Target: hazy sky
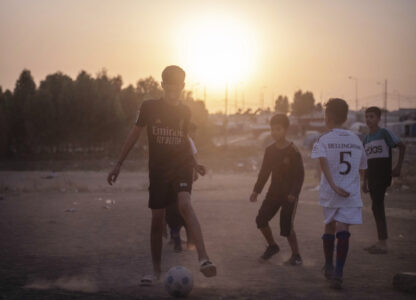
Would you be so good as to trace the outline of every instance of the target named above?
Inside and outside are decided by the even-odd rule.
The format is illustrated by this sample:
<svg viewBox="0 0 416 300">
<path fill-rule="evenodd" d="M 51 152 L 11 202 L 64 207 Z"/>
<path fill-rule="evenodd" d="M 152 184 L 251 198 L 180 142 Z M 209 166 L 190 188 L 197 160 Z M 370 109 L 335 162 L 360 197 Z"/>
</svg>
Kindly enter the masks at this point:
<svg viewBox="0 0 416 300">
<path fill-rule="evenodd" d="M 224 83 L 229 82 L 230 110 L 234 109 L 235 93 L 237 89 L 237 105 L 241 107 L 243 93 L 246 106 L 259 106 L 262 92 L 265 96 L 265 106 L 270 106 L 275 95 L 282 94 L 292 97 L 296 89 L 313 91 L 317 102 L 334 96 L 345 97 L 355 107 L 355 80 L 349 80 L 348 75 L 357 78 L 360 105 L 383 104 L 376 96 L 382 92 L 384 86 L 376 83 L 388 78 L 389 108 L 396 108 L 399 94 L 402 106 L 416 105 L 416 0 L 362 0 L 244 1 L 160 0 L 144 1 L 76 0 L 68 1 L 0 0 L 0 87 L 12 89 L 23 67 L 30 69 L 37 83 L 50 73 L 61 71 L 75 78 L 81 69 L 93 74 L 105 67 L 111 75 L 121 75 L 125 85 L 151 75 L 160 81 L 160 73 L 165 65 L 176 64 L 183 66 L 187 72 L 187 87 L 195 91 L 199 97 L 203 97 L 203 86 L 207 87 L 208 106 L 212 111 L 223 109 Z"/>
</svg>

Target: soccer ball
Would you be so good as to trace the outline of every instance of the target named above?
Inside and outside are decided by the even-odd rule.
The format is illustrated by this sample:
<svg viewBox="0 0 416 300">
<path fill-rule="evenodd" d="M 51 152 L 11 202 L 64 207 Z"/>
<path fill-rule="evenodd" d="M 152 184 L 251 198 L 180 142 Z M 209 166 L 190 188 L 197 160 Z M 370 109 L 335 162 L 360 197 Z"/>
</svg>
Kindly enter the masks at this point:
<svg viewBox="0 0 416 300">
<path fill-rule="evenodd" d="M 193 282 L 192 273 L 186 268 L 182 266 L 173 267 L 166 273 L 164 282 L 165 288 L 170 295 L 176 297 L 186 297 L 191 291 L 193 287 Z"/>
</svg>

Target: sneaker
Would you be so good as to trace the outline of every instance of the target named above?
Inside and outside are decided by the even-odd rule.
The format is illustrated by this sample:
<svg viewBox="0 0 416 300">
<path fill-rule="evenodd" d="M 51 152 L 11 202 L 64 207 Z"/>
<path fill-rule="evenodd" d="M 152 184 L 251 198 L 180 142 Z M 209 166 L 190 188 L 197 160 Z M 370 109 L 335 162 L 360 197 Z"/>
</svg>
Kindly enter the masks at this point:
<svg viewBox="0 0 416 300">
<path fill-rule="evenodd" d="M 322 269 L 323 272 L 326 279 L 328 280 L 332 279 L 333 271 L 334 269 L 332 265 L 325 265 Z"/>
<path fill-rule="evenodd" d="M 283 264 L 288 265 L 293 265 L 291 266 L 301 265 L 302 263 L 302 259 L 300 255 L 298 254 L 295 255 L 291 254 L 293 255 Z"/>
<path fill-rule="evenodd" d="M 217 270 L 216 271 L 216 266 L 210 261 L 206 259 L 200 261 L 200 272 L 206 277 L 211 277 L 216 276 Z"/>
<path fill-rule="evenodd" d="M 274 245 L 269 245 L 266 249 L 262 256 L 261 255 L 261 259 L 266 260 L 270 259 L 273 255 L 277 254 L 280 250 L 279 246 L 276 244 Z"/>
<path fill-rule="evenodd" d="M 342 278 L 334 275 L 335 276 L 332 276 L 330 283 L 330 288 L 339 290 L 342 289 Z"/>
</svg>

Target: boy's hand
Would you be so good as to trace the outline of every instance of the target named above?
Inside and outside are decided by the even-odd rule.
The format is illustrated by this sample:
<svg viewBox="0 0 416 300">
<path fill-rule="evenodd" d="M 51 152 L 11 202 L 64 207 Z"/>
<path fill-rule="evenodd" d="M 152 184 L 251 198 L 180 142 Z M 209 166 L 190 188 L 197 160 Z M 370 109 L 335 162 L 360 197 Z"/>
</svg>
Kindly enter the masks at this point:
<svg viewBox="0 0 416 300">
<path fill-rule="evenodd" d="M 254 192 L 253 192 L 250 197 L 250 202 L 256 202 L 257 201 L 258 193 Z"/>
<path fill-rule="evenodd" d="M 292 195 L 289 195 L 288 198 L 288 202 L 291 203 L 292 203 L 296 202 L 297 199 L 298 198 Z"/>
<path fill-rule="evenodd" d="M 194 170 L 195 168 L 196 172 L 202 176 L 204 176 L 206 173 L 206 169 L 203 165 L 197 164 L 196 166 L 195 164 Z"/>
<path fill-rule="evenodd" d="M 363 183 L 362 186 L 362 190 L 364 193 L 368 193 L 369 191 L 367 183 Z"/>
<path fill-rule="evenodd" d="M 107 181 L 109 184 L 110 185 L 111 185 L 116 182 L 117 178 L 119 174 L 121 165 L 120 164 L 116 164 L 112 171 L 108 174 Z"/>
<path fill-rule="evenodd" d="M 335 192 L 339 195 L 343 197 L 349 197 L 350 195 L 350 193 L 341 188 L 337 186 L 334 186 L 333 188 Z"/>
<path fill-rule="evenodd" d="M 199 177 L 197 172 L 195 169 L 193 172 L 193 181 L 195 182 L 198 178 Z"/>
<path fill-rule="evenodd" d="M 400 177 L 401 169 L 402 168 L 396 167 L 392 170 L 392 177 Z"/>
</svg>

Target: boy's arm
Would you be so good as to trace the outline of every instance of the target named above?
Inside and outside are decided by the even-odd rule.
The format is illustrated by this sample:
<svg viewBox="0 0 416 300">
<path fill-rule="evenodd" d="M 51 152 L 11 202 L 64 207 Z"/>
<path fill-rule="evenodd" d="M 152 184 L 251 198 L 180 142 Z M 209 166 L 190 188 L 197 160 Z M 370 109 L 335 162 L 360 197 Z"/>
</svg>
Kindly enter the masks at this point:
<svg viewBox="0 0 416 300">
<path fill-rule="evenodd" d="M 250 201 L 255 202 L 257 199 L 258 194 L 260 194 L 270 175 L 271 171 L 270 163 L 269 158 L 267 154 L 267 149 L 266 149 L 263 160 L 261 169 L 259 173 L 257 181 L 254 187 L 253 192 L 250 198 Z"/>
<path fill-rule="evenodd" d="M 397 146 L 399 149 L 399 157 L 398 162 L 396 166 L 392 171 L 392 176 L 395 177 L 399 177 L 401 172 L 402 164 L 404 159 L 404 155 L 405 153 L 406 147 L 403 142 L 399 142 L 397 145 Z"/>
<path fill-rule="evenodd" d="M 350 194 L 348 192 L 334 184 L 333 179 L 329 169 L 329 167 L 327 159 L 324 157 L 320 157 L 319 159 L 321 168 L 323 173 L 332 189 L 338 194 L 343 197 L 348 197 Z"/>
<path fill-rule="evenodd" d="M 206 169 L 204 165 L 199 164 L 197 157 L 197 149 L 194 142 L 190 136 L 188 136 L 189 144 L 190 145 L 193 159 L 194 167 L 194 171 L 195 169 L 196 173 L 194 176 L 194 182 L 198 177 L 197 173 L 198 175 L 199 173 L 202 177 L 203 176 L 206 174 Z"/>
<path fill-rule="evenodd" d="M 368 193 L 369 192 L 368 185 L 368 177 L 367 170 L 360 170 L 360 172 L 363 178 L 362 190 L 364 193 Z"/>
<path fill-rule="evenodd" d="M 302 159 L 301 154 L 297 151 L 294 165 L 295 173 L 294 171 L 295 180 L 292 186 L 291 190 L 289 194 L 289 200 L 294 201 L 298 199 L 299 195 L 300 194 L 304 179 L 304 168 Z"/>
<path fill-rule="evenodd" d="M 393 134 L 395 133 L 387 128 L 383 131 L 386 142 L 389 146 L 390 147 L 398 147 L 399 149 L 399 158 L 398 162 L 396 166 L 392 171 L 392 177 L 396 177 L 400 176 L 401 169 L 404 157 L 405 152 L 405 148 L 406 148 L 404 144 L 397 135 Z"/>
<path fill-rule="evenodd" d="M 139 138 L 143 127 L 135 125 L 131 130 L 128 135 L 123 146 L 117 162 L 115 166 L 112 171 L 108 174 L 107 181 L 110 185 L 111 185 L 116 182 L 116 180 L 119 174 L 121 166 L 123 162 L 132 148 Z"/>
</svg>

